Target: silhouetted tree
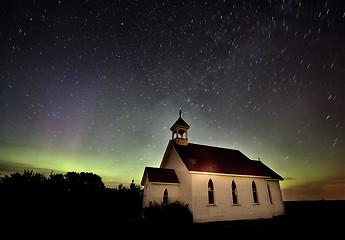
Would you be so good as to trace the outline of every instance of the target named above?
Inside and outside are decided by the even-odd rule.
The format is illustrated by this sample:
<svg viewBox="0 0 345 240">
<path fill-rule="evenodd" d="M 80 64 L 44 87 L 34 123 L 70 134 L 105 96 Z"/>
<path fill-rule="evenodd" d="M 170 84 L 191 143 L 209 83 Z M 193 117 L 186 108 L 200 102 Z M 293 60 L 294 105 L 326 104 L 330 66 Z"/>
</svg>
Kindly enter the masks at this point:
<svg viewBox="0 0 345 240">
<path fill-rule="evenodd" d="M 0 194 L 3 208 L 7 209 L 14 215 L 20 215 L 25 212 L 24 218 L 27 217 L 31 219 L 36 218 L 37 221 L 41 221 L 41 216 L 51 213 L 55 213 L 54 221 L 71 221 L 67 224 L 72 224 L 77 221 L 92 222 L 100 222 L 100 218 L 106 221 L 112 220 L 117 222 L 132 218 L 137 218 L 141 217 L 142 193 L 140 186 L 135 184 L 134 179 L 128 188 L 120 184 L 116 189 L 105 188 L 104 184 L 100 176 L 92 173 L 80 172 L 82 173 L 70 172 L 63 174 L 54 174 L 52 171 L 48 177 L 30 170 L 25 170 L 23 174 L 19 173 L 14 173 L 8 176 L 0 177 Z"/>
<path fill-rule="evenodd" d="M 51 173 L 48 179 L 47 178 L 47 183 L 51 191 L 61 192 L 65 190 L 66 188 L 66 182 L 63 174 L 53 174 L 53 172 L 51 172 Z"/>
</svg>

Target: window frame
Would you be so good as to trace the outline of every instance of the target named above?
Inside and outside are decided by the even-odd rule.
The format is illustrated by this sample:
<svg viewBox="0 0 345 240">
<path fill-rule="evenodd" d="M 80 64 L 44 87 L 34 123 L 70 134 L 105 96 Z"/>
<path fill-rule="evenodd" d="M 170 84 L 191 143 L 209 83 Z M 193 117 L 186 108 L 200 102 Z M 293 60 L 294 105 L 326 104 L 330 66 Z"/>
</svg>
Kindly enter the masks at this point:
<svg viewBox="0 0 345 240">
<path fill-rule="evenodd" d="M 231 189 L 232 205 L 238 206 L 239 204 L 240 206 L 239 202 L 238 193 L 237 186 L 234 180 L 231 183 Z M 234 193 L 236 197 L 236 204 L 234 201 Z"/>
<path fill-rule="evenodd" d="M 259 205 L 259 200 L 257 187 L 255 182 L 253 179 L 252 184 L 252 193 L 253 201 L 254 205 Z"/>
<path fill-rule="evenodd" d="M 207 193 L 208 199 L 208 204 L 209 206 L 213 206 L 217 205 L 215 203 L 215 194 L 213 181 L 210 179 L 209 178 L 208 185 L 208 195 Z M 211 198 L 209 197 L 212 196 Z"/>
<path fill-rule="evenodd" d="M 165 204 L 168 204 L 169 199 L 167 187 L 164 191 L 163 196 L 163 202 L 161 203 Z"/>
</svg>

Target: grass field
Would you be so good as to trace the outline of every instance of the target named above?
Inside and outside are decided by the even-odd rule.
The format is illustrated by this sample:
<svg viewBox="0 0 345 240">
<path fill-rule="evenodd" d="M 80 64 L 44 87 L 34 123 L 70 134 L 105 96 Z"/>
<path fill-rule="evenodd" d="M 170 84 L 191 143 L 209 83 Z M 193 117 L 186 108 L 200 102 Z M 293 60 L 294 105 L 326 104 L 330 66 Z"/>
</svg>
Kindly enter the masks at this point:
<svg viewBox="0 0 345 240">
<path fill-rule="evenodd" d="M 276 217 L 271 219 L 249 220 L 196 224 L 193 225 L 194 230 L 201 234 L 204 233 L 216 232 L 220 234 L 228 232 L 235 234 L 257 235 L 271 237 L 272 233 L 289 236 L 301 237 L 301 234 L 311 237 L 312 236 L 322 236 L 327 235 L 329 239 L 334 239 L 330 236 L 337 236 L 336 239 L 343 235 L 345 224 L 344 218 L 345 216 L 345 201 L 300 201 L 296 202 L 284 202 L 286 212 L 286 216 Z"/>
<path fill-rule="evenodd" d="M 304 238 L 309 239 L 316 237 L 326 237 L 326 239 L 343 239 L 345 224 L 345 201 L 300 201 L 298 202 L 284 202 L 286 212 L 286 216 L 276 217 L 271 219 L 249 220 L 218 222 L 194 224 L 182 225 L 172 225 L 161 222 L 154 224 L 146 222 L 141 219 L 133 219 L 129 221 L 115 221 L 116 217 L 112 218 L 108 216 L 102 218 L 102 215 L 87 219 L 87 215 L 81 216 L 77 215 L 72 218 L 65 216 L 58 218 L 54 217 L 55 213 L 49 212 L 43 216 L 32 218 L 35 213 L 28 211 L 22 215 L 29 220 L 21 221 L 17 221 L 13 218 L 11 222 L 7 222 L 8 228 L 4 226 L 2 233 L 10 231 L 17 236 L 22 233 L 30 235 L 51 236 L 77 236 L 78 238 L 89 237 L 95 237 L 98 239 L 108 238 L 135 237 L 142 237 L 147 234 L 151 237 L 168 238 L 195 237 L 227 238 L 231 239 L 235 236 L 248 238 L 251 237 L 265 237 L 270 238 L 282 237 L 298 239 Z M 7 220 L 2 215 L 2 220 Z"/>
<path fill-rule="evenodd" d="M 179 229 L 178 233 L 183 230 L 188 236 L 201 237 L 211 236 L 213 238 L 217 237 L 222 238 L 232 238 L 232 236 L 255 237 L 264 237 L 270 238 L 275 237 L 303 238 L 310 239 L 314 237 L 327 237 L 327 239 L 342 239 L 345 226 L 345 201 L 297 201 L 295 202 L 284 202 L 286 212 L 285 216 L 276 217 L 271 219 L 247 220 L 218 222 L 194 224 L 190 226 L 186 226 L 178 227 L 174 226 L 170 229 Z M 169 231 L 169 226 L 164 226 L 164 224 L 157 226 L 146 225 L 139 222 L 135 224 L 141 230 L 155 229 L 159 232 Z M 178 234 L 173 231 L 169 234 Z"/>
</svg>

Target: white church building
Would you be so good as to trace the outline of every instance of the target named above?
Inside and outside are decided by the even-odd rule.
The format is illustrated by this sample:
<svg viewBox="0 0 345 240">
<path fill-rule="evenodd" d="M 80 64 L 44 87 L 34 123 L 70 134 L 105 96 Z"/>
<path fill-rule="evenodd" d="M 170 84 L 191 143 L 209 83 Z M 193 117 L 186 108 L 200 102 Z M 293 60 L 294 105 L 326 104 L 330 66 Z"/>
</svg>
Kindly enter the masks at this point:
<svg viewBox="0 0 345 240">
<path fill-rule="evenodd" d="M 260 161 L 250 159 L 238 150 L 188 143 L 188 130 L 190 126 L 182 119 L 180 110 L 180 116 L 170 129 L 172 133 L 172 138 L 169 142 L 159 168 L 146 167 L 140 184 L 144 186 L 143 201 L 143 208 L 148 207 L 154 202 L 166 204 L 177 201 L 187 204 L 193 215 L 193 222 L 200 222 L 225 221 L 232 220 L 270 218 L 285 214 L 279 181 L 284 179 Z"/>
</svg>

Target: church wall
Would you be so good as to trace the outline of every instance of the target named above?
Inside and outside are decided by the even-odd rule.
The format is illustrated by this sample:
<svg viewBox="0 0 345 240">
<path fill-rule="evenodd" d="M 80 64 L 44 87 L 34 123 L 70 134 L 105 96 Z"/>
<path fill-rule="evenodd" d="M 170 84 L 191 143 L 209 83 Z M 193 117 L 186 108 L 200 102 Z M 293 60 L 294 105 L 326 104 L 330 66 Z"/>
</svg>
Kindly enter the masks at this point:
<svg viewBox="0 0 345 240">
<path fill-rule="evenodd" d="M 193 186 L 192 192 L 193 196 L 193 214 L 194 222 L 200 222 L 221 221 L 245 219 L 270 218 L 272 217 L 266 181 L 264 178 L 244 177 L 218 175 L 205 173 L 206 174 L 195 173 L 191 173 Z M 212 180 L 214 187 L 214 193 L 215 205 L 208 205 L 208 182 L 210 178 Z M 237 187 L 238 197 L 238 204 L 234 205 L 232 201 L 232 195 L 231 184 L 234 179 Z M 254 204 L 253 200 L 252 185 L 251 186 L 253 180 L 255 181 L 257 189 L 259 204 Z M 275 198 L 277 198 L 277 184 L 273 182 L 271 189 L 270 189 Z M 278 208 L 273 208 L 275 213 L 279 213 Z M 274 200 L 278 203 L 278 200 Z"/>
<path fill-rule="evenodd" d="M 156 202 L 156 203 L 160 204 L 163 202 L 163 198 L 165 189 L 167 189 L 168 193 L 168 203 L 177 201 L 180 198 L 179 193 L 179 186 L 175 184 L 154 183 L 150 183 L 150 186 L 149 186 L 151 190 L 150 192 L 151 196 L 150 201 L 152 201 L 152 203 Z"/>
<path fill-rule="evenodd" d="M 275 180 L 268 180 L 267 182 L 269 185 L 271 193 L 272 199 L 272 204 L 269 205 L 271 214 L 274 216 L 285 215 L 285 209 L 282 197 L 281 192 L 279 181 Z"/>
<path fill-rule="evenodd" d="M 188 171 L 188 170 L 180 158 L 173 146 L 169 143 L 167 149 L 160 167 L 163 168 L 167 168 L 174 169 L 177 176 L 180 182 L 180 196 L 179 201 L 185 204 L 189 204 L 189 208 L 192 212 L 192 204 L 191 183 L 191 177 Z"/>
<path fill-rule="evenodd" d="M 180 198 L 180 191 L 179 184 L 165 183 L 156 183 L 148 182 L 146 177 L 144 185 L 143 202 L 143 208 L 150 206 L 150 204 L 154 204 L 155 202 L 159 204 L 163 203 L 163 198 L 165 189 L 167 189 L 168 193 L 168 203 L 178 201 Z"/>
</svg>

